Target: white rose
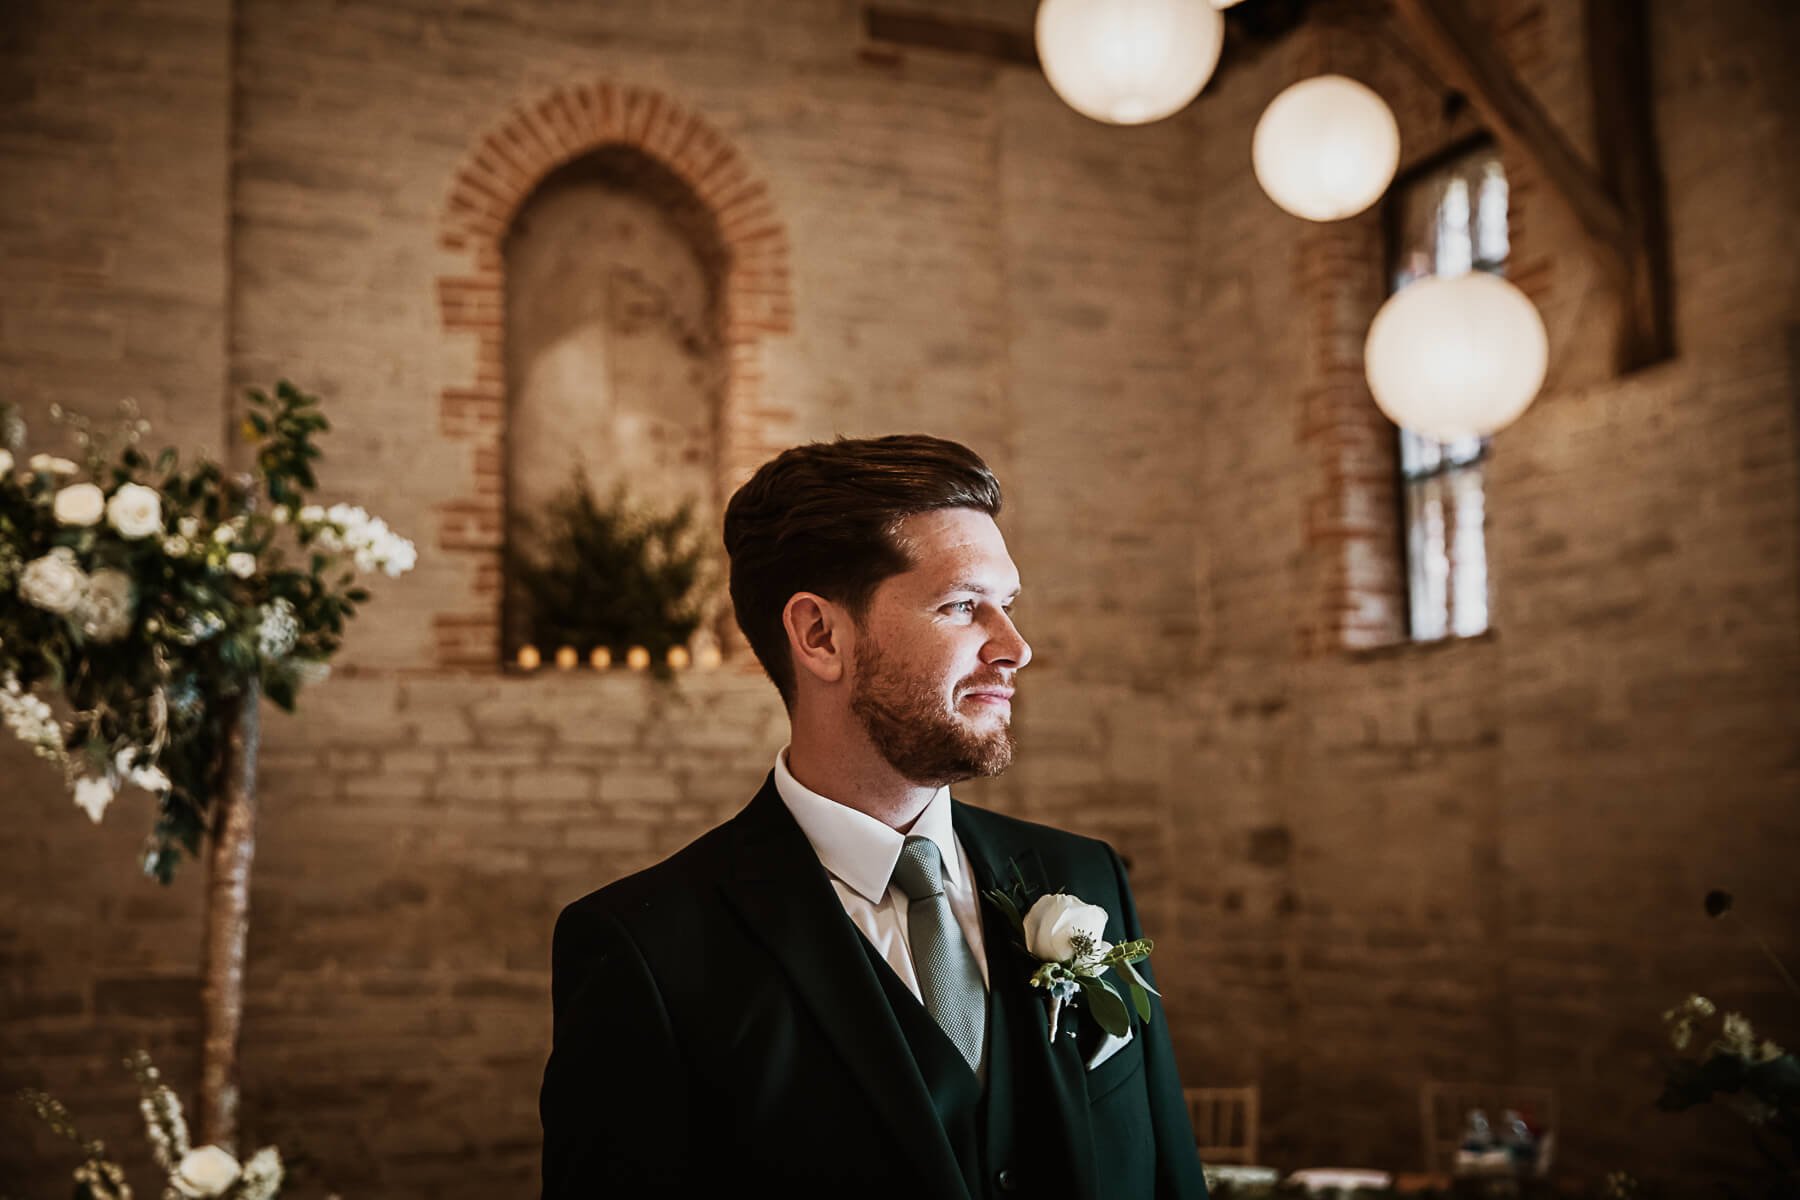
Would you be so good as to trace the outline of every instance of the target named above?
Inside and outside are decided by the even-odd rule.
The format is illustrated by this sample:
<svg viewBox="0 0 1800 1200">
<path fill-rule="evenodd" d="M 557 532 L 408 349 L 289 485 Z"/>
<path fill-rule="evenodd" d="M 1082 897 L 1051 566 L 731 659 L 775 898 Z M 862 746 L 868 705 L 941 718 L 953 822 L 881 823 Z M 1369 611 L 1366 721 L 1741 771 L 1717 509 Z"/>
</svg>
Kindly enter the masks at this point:
<svg viewBox="0 0 1800 1200">
<path fill-rule="evenodd" d="M 177 530 L 180 535 L 191 540 L 197 538 L 201 525 L 199 519 L 192 516 L 187 516 L 179 519 L 177 523 Z"/>
<path fill-rule="evenodd" d="M 61 475 L 74 475 L 79 469 L 77 464 L 67 459 L 46 454 L 37 454 L 28 459 L 28 467 L 35 473 Z"/>
<path fill-rule="evenodd" d="M 190 553 L 191 545 L 186 537 L 176 534 L 164 539 L 162 543 L 162 548 L 165 555 L 172 558 L 184 558 Z"/>
<path fill-rule="evenodd" d="M 57 521 L 62 525 L 85 527 L 94 525 L 99 522 L 106 508 L 105 495 L 98 486 L 91 483 L 81 483 L 64 488 L 57 492 L 53 502 L 53 512 Z"/>
<path fill-rule="evenodd" d="M 231 525 L 222 525 L 214 530 L 214 540 L 221 545 L 228 545 L 236 539 L 237 533 Z"/>
<path fill-rule="evenodd" d="M 94 823 L 99 823 L 106 809 L 114 798 L 116 788 L 107 777 L 81 777 L 75 783 L 74 800 L 77 806 L 84 810 Z"/>
<path fill-rule="evenodd" d="M 317 524 L 325 519 L 325 509 L 321 506 L 314 504 L 303 506 L 299 511 L 299 521 L 308 524 Z"/>
<path fill-rule="evenodd" d="M 128 483 L 121 486 L 107 504 L 106 511 L 109 522 L 126 539 L 137 539 L 162 531 L 161 496 L 155 489 L 135 483 Z"/>
<path fill-rule="evenodd" d="M 15 462 L 13 454 L 8 450 L 0 449 L 0 479 L 5 478 L 13 469 Z"/>
<path fill-rule="evenodd" d="M 76 610 L 76 616 L 84 634 L 95 642 L 106 643 L 117 641 L 129 633 L 133 615 L 133 583 L 129 574 L 116 568 L 104 568 L 91 575 Z"/>
<path fill-rule="evenodd" d="M 191 1150 L 183 1157 L 169 1181 L 183 1196 L 196 1200 L 223 1195 L 238 1179 L 242 1171 L 239 1163 L 231 1154 L 212 1144 Z"/>
<path fill-rule="evenodd" d="M 73 550 L 67 547 L 56 547 L 47 554 L 27 564 L 21 574 L 18 590 L 21 597 L 38 608 L 57 614 L 67 614 L 78 606 L 87 587 L 87 577 L 80 567 Z"/>
<path fill-rule="evenodd" d="M 1027 949 L 1041 960 L 1067 963 L 1077 955 L 1074 943 L 1077 936 L 1085 936 L 1090 943 L 1089 957 L 1098 957 L 1112 947 L 1103 938 L 1108 916 L 1103 908 L 1083 902 L 1077 897 L 1063 893 L 1050 893 L 1041 897 L 1034 903 L 1024 919 Z"/>
<path fill-rule="evenodd" d="M 235 576 L 241 579 L 247 579 L 255 574 L 257 568 L 256 557 L 251 553 L 239 551 L 228 554 L 225 560 L 226 569 Z"/>
</svg>

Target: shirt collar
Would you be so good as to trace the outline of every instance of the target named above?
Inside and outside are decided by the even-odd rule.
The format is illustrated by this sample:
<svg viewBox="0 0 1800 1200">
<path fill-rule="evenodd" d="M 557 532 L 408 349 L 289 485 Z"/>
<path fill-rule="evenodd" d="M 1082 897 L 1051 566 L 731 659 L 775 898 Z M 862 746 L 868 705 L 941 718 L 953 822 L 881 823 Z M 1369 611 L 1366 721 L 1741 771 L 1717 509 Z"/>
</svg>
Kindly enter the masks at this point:
<svg viewBox="0 0 1800 1200">
<path fill-rule="evenodd" d="M 782 800 L 813 847 L 826 869 L 871 903 L 880 903 L 886 896 L 906 836 L 865 813 L 811 791 L 795 779 L 787 767 L 787 746 L 777 754 L 774 770 L 775 783 Z M 949 787 L 940 787 L 911 827 L 910 834 L 929 838 L 938 846 L 944 865 L 947 885 L 961 889 L 964 869 L 954 836 Z"/>
</svg>

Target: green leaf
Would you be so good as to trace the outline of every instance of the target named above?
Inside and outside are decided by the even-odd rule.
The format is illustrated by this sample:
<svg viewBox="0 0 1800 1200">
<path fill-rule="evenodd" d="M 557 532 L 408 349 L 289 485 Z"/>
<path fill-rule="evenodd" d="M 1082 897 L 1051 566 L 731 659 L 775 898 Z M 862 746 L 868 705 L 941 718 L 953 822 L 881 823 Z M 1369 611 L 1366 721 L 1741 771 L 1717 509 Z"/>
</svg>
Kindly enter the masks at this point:
<svg viewBox="0 0 1800 1200">
<path fill-rule="evenodd" d="M 993 889 L 983 893 L 1003 914 L 1023 942 L 1025 937 L 1023 920 L 1013 899 L 1000 889 Z"/>
<path fill-rule="evenodd" d="M 1130 983 L 1160 997 L 1160 993 L 1153 987 L 1148 982 L 1134 967 L 1131 962 L 1127 961 L 1117 966 L 1125 975 Z"/>
<path fill-rule="evenodd" d="M 1079 982 L 1096 1020 L 1110 1035 L 1123 1037 L 1130 1030 L 1130 1018 L 1124 1002 L 1104 980 L 1088 977 L 1080 977 Z"/>
<path fill-rule="evenodd" d="M 296 682 L 294 676 L 284 671 L 271 670 L 264 673 L 263 680 L 264 691 L 270 700 L 291 714 L 296 708 Z"/>
<path fill-rule="evenodd" d="M 1147 1022 L 1151 1020 L 1151 1010 L 1149 992 L 1134 979 L 1127 979 L 1127 985 L 1132 1005 L 1137 1014 L 1142 1021 Z"/>
</svg>

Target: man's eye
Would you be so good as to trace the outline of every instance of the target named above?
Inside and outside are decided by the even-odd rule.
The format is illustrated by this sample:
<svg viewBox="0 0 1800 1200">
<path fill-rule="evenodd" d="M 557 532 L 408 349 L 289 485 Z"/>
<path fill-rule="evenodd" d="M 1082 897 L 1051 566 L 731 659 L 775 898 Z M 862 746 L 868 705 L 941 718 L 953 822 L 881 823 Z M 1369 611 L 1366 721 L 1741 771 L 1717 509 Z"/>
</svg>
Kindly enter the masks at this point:
<svg viewBox="0 0 1800 1200">
<path fill-rule="evenodd" d="M 965 601 L 954 602 L 947 606 L 948 610 L 972 613 L 975 607 L 975 601 L 971 600 L 963 600 Z"/>
</svg>

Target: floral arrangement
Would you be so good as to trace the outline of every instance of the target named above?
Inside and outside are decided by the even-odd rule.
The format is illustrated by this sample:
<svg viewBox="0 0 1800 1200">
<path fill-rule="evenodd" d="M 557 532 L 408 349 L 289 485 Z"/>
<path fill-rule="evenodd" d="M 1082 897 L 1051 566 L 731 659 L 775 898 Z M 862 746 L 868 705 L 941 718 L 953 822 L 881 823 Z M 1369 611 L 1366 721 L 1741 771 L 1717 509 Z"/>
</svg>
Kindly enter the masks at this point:
<svg viewBox="0 0 1800 1200">
<path fill-rule="evenodd" d="M 140 1051 L 124 1061 L 137 1078 L 140 1091 L 139 1105 L 155 1165 L 167 1176 L 161 1200 L 272 1200 L 279 1195 L 286 1171 L 277 1148 L 263 1147 L 242 1164 L 231 1154 L 215 1144 L 191 1148 L 187 1123 L 179 1098 L 162 1082 L 160 1073 L 146 1053 Z M 20 1097 L 55 1133 L 79 1146 L 84 1161 L 73 1172 L 75 1200 L 132 1200 L 133 1193 L 119 1164 L 107 1158 L 104 1142 L 82 1136 L 62 1103 L 44 1092 L 27 1090 Z"/>
<path fill-rule="evenodd" d="M 605 647 L 614 659 L 624 660 L 630 647 L 646 648 L 656 673 L 667 676 L 666 656 L 670 648 L 684 645 L 704 621 L 706 601 L 716 590 L 689 504 L 664 515 L 642 511 L 630 504 L 622 484 L 604 504 L 593 495 L 584 472 L 577 468 L 572 483 L 535 518 L 519 519 L 520 540 L 532 548 L 518 551 L 511 568 L 523 601 L 525 639 L 542 647 L 573 647 L 583 655 Z"/>
<path fill-rule="evenodd" d="M 290 711 L 301 685 L 323 679 L 348 621 L 368 596 L 356 576 L 379 570 L 396 577 L 415 565 L 414 546 L 358 507 L 310 504 L 317 434 L 329 428 L 316 400 L 283 380 L 272 395 L 253 390 L 242 433 L 255 450 L 255 473 L 234 477 L 209 460 L 184 467 L 172 448 L 150 460 L 137 446 L 149 427 L 129 404 L 116 430 L 98 434 L 85 418 L 53 408 L 51 416 L 74 429 L 85 463 L 38 453 L 21 460 L 24 429 L 15 412 L 0 411 L 0 721 L 62 773 L 75 802 L 97 823 L 123 786 L 137 787 L 155 796 L 159 811 L 143 857 L 144 871 L 168 883 L 183 851 L 195 855 L 218 787 L 225 726 L 219 715 L 253 686 Z M 59 721 L 48 698 L 60 699 L 71 715 Z"/>
<path fill-rule="evenodd" d="M 1011 889 L 994 889 L 984 893 L 1014 927 L 1020 943 L 1040 963 L 1029 979 L 1030 986 L 1044 990 L 1049 996 L 1048 1035 L 1056 1038 L 1064 1008 L 1072 1008 L 1078 998 L 1085 998 L 1098 1024 L 1111 1036 L 1123 1038 L 1130 1030 L 1132 1010 L 1143 1021 L 1151 1020 L 1150 994 L 1157 994 L 1133 965 L 1147 960 L 1154 947 L 1151 939 L 1138 939 L 1116 945 L 1103 940 L 1108 917 L 1103 907 L 1086 903 L 1076 896 L 1060 892 L 1044 893 L 1026 907 L 1022 880 Z M 1115 972 L 1131 997 L 1131 1010 L 1112 983 L 1101 976 L 1109 969 Z"/>
<path fill-rule="evenodd" d="M 1663 1018 L 1672 1047 L 1680 1055 L 1669 1064 L 1658 1107 L 1677 1112 L 1719 1099 L 1748 1122 L 1767 1163 L 1784 1177 L 1792 1195 L 1800 1195 L 1800 1058 L 1769 1039 L 1760 1037 L 1746 1016 L 1733 1012 L 1721 1013 L 1712 1001 L 1695 993 L 1665 1012 Z M 1706 911 L 1710 917 L 1721 918 L 1732 906 L 1731 894 L 1715 890 L 1706 897 Z M 1800 988 L 1764 941 L 1757 942 L 1789 989 L 1800 997 Z M 1688 1053 L 1703 1035 L 1708 1038 L 1695 1056 Z"/>
</svg>

